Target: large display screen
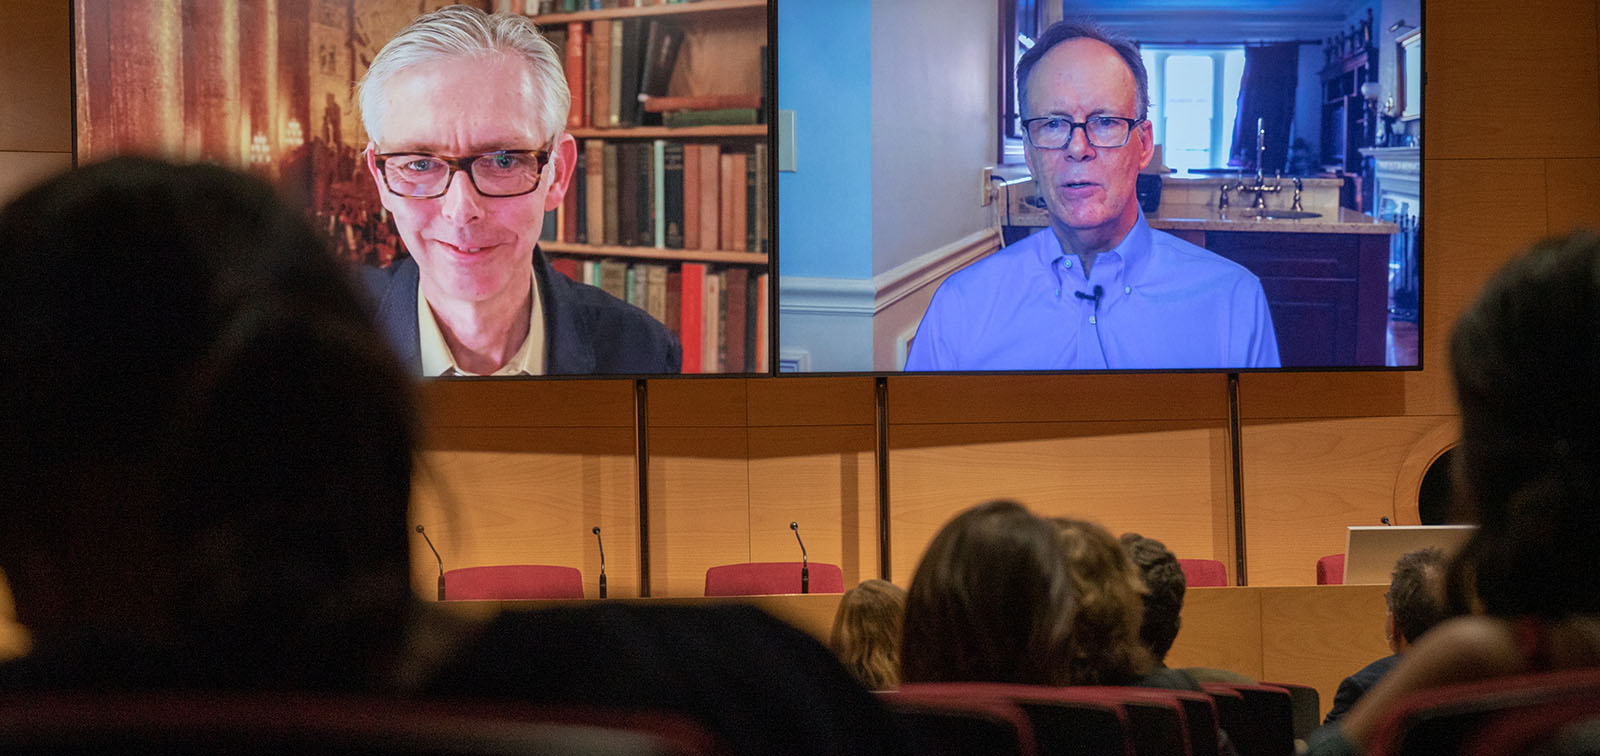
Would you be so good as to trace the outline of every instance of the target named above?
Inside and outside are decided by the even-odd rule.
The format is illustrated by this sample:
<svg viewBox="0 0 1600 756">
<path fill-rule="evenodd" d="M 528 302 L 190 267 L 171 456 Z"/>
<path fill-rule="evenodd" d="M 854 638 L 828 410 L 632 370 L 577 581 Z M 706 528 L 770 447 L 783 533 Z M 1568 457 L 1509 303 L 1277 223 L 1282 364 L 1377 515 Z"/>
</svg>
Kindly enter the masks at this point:
<svg viewBox="0 0 1600 756">
<path fill-rule="evenodd" d="M 1070 0 L 1054 6 L 1040 0 L 814 3 L 786 0 L 777 7 L 779 143 L 779 371 L 841 373 L 1143 370 L 1414 369 L 1420 366 L 1422 23 L 1420 1 L 1301 0 L 1279 3 Z"/>
<path fill-rule="evenodd" d="M 390 41 L 420 15 L 451 4 L 442 0 L 74 0 L 76 158 L 83 163 L 126 152 L 237 166 L 263 176 L 302 203 L 337 253 L 357 270 L 398 353 L 421 376 L 756 374 L 769 372 L 769 264 L 768 9 L 762 0 L 715 0 L 689 4 L 608 0 L 479 0 L 467 6 L 531 17 L 549 46 L 535 45 L 500 26 L 528 61 L 458 53 L 451 39 L 476 34 L 459 26 L 420 38 L 376 89 L 374 113 L 365 112 L 356 89 Z M 570 101 L 557 102 L 546 73 L 567 85 Z"/>
</svg>

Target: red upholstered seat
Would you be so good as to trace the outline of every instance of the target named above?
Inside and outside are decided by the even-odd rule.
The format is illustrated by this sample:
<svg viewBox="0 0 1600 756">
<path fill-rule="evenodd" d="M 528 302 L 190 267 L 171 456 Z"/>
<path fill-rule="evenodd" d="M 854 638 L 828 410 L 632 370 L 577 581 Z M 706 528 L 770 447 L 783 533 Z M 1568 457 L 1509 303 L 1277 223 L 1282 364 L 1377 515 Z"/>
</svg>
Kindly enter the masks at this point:
<svg viewBox="0 0 1600 756">
<path fill-rule="evenodd" d="M 1178 561 L 1186 579 L 1187 587 L 1220 587 L 1228 585 L 1226 568 L 1221 561 L 1213 559 L 1179 559 Z"/>
<path fill-rule="evenodd" d="M 1345 555 L 1341 553 L 1322 557 L 1317 561 L 1316 570 L 1316 584 L 1321 585 L 1342 585 L 1345 565 Z"/>
<path fill-rule="evenodd" d="M 900 693 L 921 698 L 942 698 L 961 703 L 998 701 L 1019 707 L 1028 717 L 1036 744 L 1042 753 L 1136 754 L 1131 717 L 1123 701 L 1098 689 L 987 682 L 956 682 L 952 683 L 921 683 L 902 686 Z M 884 699 L 892 702 L 892 693 Z"/>
<path fill-rule="evenodd" d="M 1401 700 L 1378 725 L 1370 751 L 1375 756 L 1418 753 L 1445 754 L 1471 753 L 1483 743 L 1526 743 L 1560 732 L 1561 726 L 1600 712 L 1600 667 L 1487 679 L 1476 682 L 1419 691 Z M 1519 747 L 1503 753 L 1517 753 L 1526 750 Z"/>
<path fill-rule="evenodd" d="M 897 691 L 879 693 L 880 698 L 911 739 L 911 752 L 924 756 L 955 756 L 959 754 L 993 754 L 997 756 L 1030 756 L 1037 752 L 1033 721 L 1019 705 L 1002 697 L 952 694 L 941 685 L 908 685 Z"/>
<path fill-rule="evenodd" d="M 706 571 L 705 596 L 776 595 L 801 593 L 801 562 L 750 562 L 712 567 Z M 838 565 L 822 563 L 809 563 L 809 593 L 843 593 L 842 570 Z"/>
<path fill-rule="evenodd" d="M 380 697 L 288 693 L 176 692 L 141 691 L 134 693 L 29 693 L 0 695 L 0 749 L 9 754 L 89 753 L 94 754 L 179 753 L 192 755 L 267 756 L 302 754 L 309 756 L 421 756 L 445 753 L 487 756 L 551 753 L 579 753 L 612 756 L 691 756 L 728 753 L 724 744 L 701 725 L 676 714 L 652 711 L 574 707 L 554 708 L 482 701 L 422 701 Z"/>
<path fill-rule="evenodd" d="M 573 567 L 549 565 L 493 565 L 452 569 L 445 573 L 445 599 L 450 600 L 504 600 L 570 598 L 584 598 L 581 572 Z"/>
<path fill-rule="evenodd" d="M 1202 683 L 1203 689 L 1212 695 L 1217 704 L 1223 728 L 1228 731 L 1239 753 L 1266 756 L 1291 756 L 1295 753 L 1294 738 L 1294 720 L 1292 700 L 1288 690 L 1276 686 L 1227 683 Z"/>
</svg>

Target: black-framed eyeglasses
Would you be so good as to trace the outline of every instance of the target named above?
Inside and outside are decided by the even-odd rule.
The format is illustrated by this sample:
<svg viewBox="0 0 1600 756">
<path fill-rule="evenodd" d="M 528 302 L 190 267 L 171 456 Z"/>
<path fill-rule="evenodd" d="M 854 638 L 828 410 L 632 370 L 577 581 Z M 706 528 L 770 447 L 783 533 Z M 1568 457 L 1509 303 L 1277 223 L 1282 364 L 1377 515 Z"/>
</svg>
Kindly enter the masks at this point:
<svg viewBox="0 0 1600 756">
<path fill-rule="evenodd" d="M 1049 115 L 1021 120 L 1025 137 L 1030 145 L 1038 149 L 1062 149 L 1068 145 L 1077 129 L 1082 128 L 1090 146 L 1098 148 L 1119 148 L 1127 144 L 1135 127 L 1146 120 L 1112 116 L 1093 116 L 1081 123 L 1060 115 Z"/>
<path fill-rule="evenodd" d="M 530 193 L 538 188 L 543 169 L 549 157 L 548 150 L 501 150 L 475 155 L 457 157 L 405 152 L 374 154 L 375 162 L 387 188 L 394 194 L 415 199 L 436 198 L 445 195 L 456 172 L 465 173 L 479 194 L 485 197 L 513 197 Z"/>
</svg>

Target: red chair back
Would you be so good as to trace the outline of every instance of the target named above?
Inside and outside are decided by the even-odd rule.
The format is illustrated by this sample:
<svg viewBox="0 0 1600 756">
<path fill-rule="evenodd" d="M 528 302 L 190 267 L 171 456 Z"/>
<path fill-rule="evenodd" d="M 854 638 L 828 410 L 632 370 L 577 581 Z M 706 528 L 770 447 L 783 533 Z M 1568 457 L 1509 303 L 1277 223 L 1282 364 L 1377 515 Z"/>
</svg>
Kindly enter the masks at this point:
<svg viewBox="0 0 1600 756">
<path fill-rule="evenodd" d="M 1290 693 L 1286 690 L 1275 686 L 1222 683 L 1203 683 L 1202 687 L 1209 693 L 1213 693 L 1218 706 L 1223 728 L 1227 730 L 1240 754 L 1258 754 L 1262 756 L 1291 756 L 1295 753 L 1293 711 Z"/>
<path fill-rule="evenodd" d="M 1316 584 L 1321 585 L 1339 585 L 1343 584 L 1345 561 L 1345 555 L 1340 553 L 1324 556 L 1318 560 L 1316 566 Z"/>
<path fill-rule="evenodd" d="M 135 693 L 31 693 L 0 696 L 0 752 L 19 756 L 67 753 L 107 756 L 136 753 L 177 753 L 195 756 L 278 756 L 287 753 L 314 756 L 420 756 L 445 753 L 484 756 L 579 753 L 613 756 L 715 756 L 729 750 L 699 724 L 675 715 L 646 711 L 576 708 L 555 709 L 502 703 L 419 701 L 377 697 L 283 693 L 259 694 L 218 692 L 188 693 L 143 691 Z"/>
<path fill-rule="evenodd" d="M 1285 689 L 1290 695 L 1295 737 L 1301 739 L 1308 737 L 1321 724 L 1320 694 L 1316 688 L 1302 684 L 1262 681 L 1262 684 Z"/>
<path fill-rule="evenodd" d="M 574 567 L 547 565 L 495 565 L 453 569 L 445 573 L 445 600 L 502 600 L 584 598 L 581 572 Z"/>
<path fill-rule="evenodd" d="M 1032 722 L 1019 706 L 1000 697 L 968 697 L 949 695 L 932 687 L 921 690 L 915 685 L 877 694 L 912 741 L 910 751 L 921 756 L 964 756 L 968 754 L 994 754 L 998 756 L 1032 756 L 1038 752 Z"/>
<path fill-rule="evenodd" d="M 1129 716 L 1122 704 L 1105 696 L 1084 692 L 1077 688 L 1001 683 L 972 682 L 968 683 L 923 683 L 903 686 L 900 691 L 922 697 L 941 697 L 955 701 L 999 700 L 1018 707 L 1026 714 L 1041 754 L 1134 756 L 1135 752 Z"/>
<path fill-rule="evenodd" d="M 706 571 L 705 596 L 779 595 L 801 593 L 801 562 L 753 562 L 716 566 Z M 809 563 L 809 593 L 842 593 L 844 589 L 842 571 L 838 565 L 823 563 Z"/>
<path fill-rule="evenodd" d="M 1213 559 L 1179 559 L 1178 561 L 1186 579 L 1187 587 L 1220 587 L 1228 585 L 1226 569 L 1221 561 Z"/>
<path fill-rule="evenodd" d="M 1590 713 L 1600 712 L 1600 667 L 1495 678 L 1415 692 L 1399 702 L 1378 725 L 1370 751 L 1375 756 L 1423 753 L 1451 754 L 1466 753 L 1498 718 L 1508 728 L 1529 725 L 1539 720 L 1545 710 L 1558 710 L 1577 702 Z"/>
</svg>

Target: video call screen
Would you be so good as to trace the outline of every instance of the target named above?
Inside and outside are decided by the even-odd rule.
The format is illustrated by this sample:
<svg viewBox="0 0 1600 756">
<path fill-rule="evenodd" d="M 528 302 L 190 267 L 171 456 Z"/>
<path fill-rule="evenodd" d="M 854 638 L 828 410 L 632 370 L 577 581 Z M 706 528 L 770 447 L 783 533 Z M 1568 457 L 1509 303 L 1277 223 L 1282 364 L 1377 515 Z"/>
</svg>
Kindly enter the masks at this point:
<svg viewBox="0 0 1600 756">
<path fill-rule="evenodd" d="M 564 154 L 548 134 L 498 135 L 470 153 L 437 132 L 439 109 L 420 104 L 388 114 L 398 130 L 373 145 L 384 165 L 371 161 L 355 88 L 382 47 L 417 15 L 449 4 L 438 0 L 280 0 L 274 3 L 74 0 L 76 156 L 81 164 L 128 151 L 227 164 L 264 176 L 298 201 L 381 306 L 384 329 L 419 376 L 608 375 L 1190 370 L 1417 369 L 1420 350 L 1422 27 L 1420 0 L 1199 6 L 1101 0 L 894 3 L 719 0 L 637 7 L 629 0 L 482 0 L 477 7 L 530 13 L 551 45 L 571 92 Z M 543 323 L 526 303 L 529 340 L 473 352 L 452 317 L 521 274 L 528 257 Z M 469 180 L 497 223 L 515 206 L 514 234 L 429 225 Z M 1086 21 L 1133 46 L 1073 38 L 1040 55 L 1022 89 L 1014 66 L 1059 19 Z M 462 281 L 430 260 L 482 261 L 503 252 L 521 254 L 508 276 Z"/>
<path fill-rule="evenodd" d="M 777 7 L 779 120 L 793 125 L 792 146 L 779 172 L 779 370 L 824 373 L 1147 370 L 1416 369 L 1420 347 L 1422 60 L 1421 2 L 1250 4 L 1094 1 L 981 3 L 948 0 L 895 9 L 877 3 L 813 4 L 788 0 Z M 1048 48 L 1019 92 L 1011 69 L 1057 19 L 1087 21 L 1134 44 L 1122 50 L 1081 37 Z M 1130 57 L 1143 68 L 1146 105 Z"/>
<path fill-rule="evenodd" d="M 387 156 L 375 172 L 355 88 L 386 43 L 418 15 L 452 4 L 439 0 L 295 0 L 222 2 L 74 0 L 76 157 L 80 164 L 127 152 L 230 165 L 266 178 L 303 205 L 336 254 L 349 263 L 380 307 L 380 323 L 406 362 L 424 376 L 557 374 L 562 375 L 760 374 L 770 372 L 771 163 L 767 106 L 768 9 L 760 2 L 718 0 L 698 8 L 602 0 L 468 0 L 468 6 L 531 16 L 549 42 L 572 97 L 560 131 L 572 139 L 566 156 L 521 104 L 495 95 L 515 88 L 507 74 L 480 67 L 479 79 L 505 78 L 466 100 L 476 109 L 460 118 L 505 126 L 497 132 L 452 133 L 451 114 L 395 76 L 386 87 L 393 105 L 373 151 Z M 462 334 L 496 330 L 477 315 L 497 311 L 490 298 L 509 288 L 521 291 L 520 322 L 508 330 L 543 336 L 481 347 Z M 470 181 L 480 208 L 471 219 L 451 207 Z M 535 311 L 523 277 L 531 277 L 541 307 Z M 565 171 L 564 196 L 546 203 Z"/>
</svg>

